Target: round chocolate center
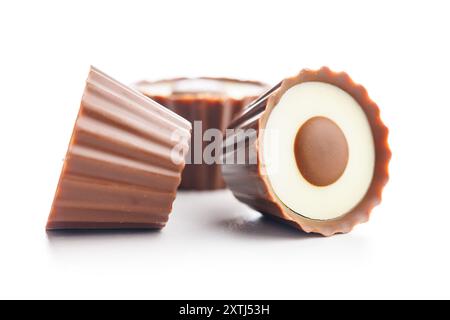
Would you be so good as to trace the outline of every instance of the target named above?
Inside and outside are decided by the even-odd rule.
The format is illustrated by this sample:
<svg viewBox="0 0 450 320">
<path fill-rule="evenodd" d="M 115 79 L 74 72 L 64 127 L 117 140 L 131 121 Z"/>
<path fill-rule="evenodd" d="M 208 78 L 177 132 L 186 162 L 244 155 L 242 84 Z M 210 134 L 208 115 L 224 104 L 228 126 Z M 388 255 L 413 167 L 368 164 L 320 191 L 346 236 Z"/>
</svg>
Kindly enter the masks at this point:
<svg viewBox="0 0 450 320">
<path fill-rule="evenodd" d="M 298 168 L 305 179 L 310 183 L 317 186 L 326 186 L 331 184 L 338 180 L 345 170 L 348 160 L 349 154 L 347 141 L 342 131 L 335 122 L 325 117 L 319 116 L 310 119 L 301 126 L 297 133 L 294 145 L 294 152 Z"/>
</svg>

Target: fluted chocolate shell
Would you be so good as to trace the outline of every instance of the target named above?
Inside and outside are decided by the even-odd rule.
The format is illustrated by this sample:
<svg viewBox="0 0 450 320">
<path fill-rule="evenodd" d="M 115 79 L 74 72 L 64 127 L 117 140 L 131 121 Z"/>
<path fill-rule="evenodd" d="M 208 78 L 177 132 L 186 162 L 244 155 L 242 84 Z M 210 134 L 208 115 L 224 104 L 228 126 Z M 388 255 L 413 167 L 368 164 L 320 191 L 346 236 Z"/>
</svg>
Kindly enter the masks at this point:
<svg viewBox="0 0 450 320">
<path fill-rule="evenodd" d="M 243 107 L 255 99 L 268 88 L 265 84 L 255 81 L 248 81 L 225 78 L 199 77 L 201 78 L 179 78 L 155 81 L 142 81 L 135 84 L 136 88 L 143 93 L 191 122 L 194 127 L 194 121 L 201 121 L 202 125 L 200 132 L 193 130 L 192 140 L 201 139 L 201 144 L 201 150 L 196 150 L 196 144 L 192 142 L 187 165 L 182 174 L 180 189 L 191 190 L 206 190 L 223 189 L 225 185 L 219 164 L 195 163 L 194 154 L 198 152 L 202 153 L 204 149 L 210 142 L 201 138 L 207 129 L 214 128 L 224 132 L 233 118 L 242 111 Z M 235 96 L 224 87 L 207 85 L 211 83 L 223 83 L 227 86 L 240 85 L 248 86 L 252 88 L 248 93 L 240 96 Z M 181 89 L 177 88 L 177 84 L 192 81 L 199 81 L 199 85 L 194 88 Z M 159 86 L 170 85 L 174 86 L 166 93 L 159 93 L 152 88 Z M 199 133 L 201 137 L 197 137 Z"/>
<path fill-rule="evenodd" d="M 296 76 L 284 80 L 243 110 L 242 114 L 235 119 L 229 127 L 233 129 L 255 129 L 257 134 L 252 136 L 248 144 L 236 143 L 235 137 L 231 136 L 224 141 L 224 150 L 231 150 L 228 152 L 224 151 L 224 159 L 232 157 L 239 153 L 256 154 L 257 160 L 243 164 L 222 164 L 222 172 L 226 183 L 237 199 L 266 215 L 289 224 L 308 233 L 312 232 L 328 236 L 338 233 L 346 233 L 351 231 L 356 224 L 366 222 L 369 218 L 372 209 L 381 202 L 382 189 L 388 180 L 388 164 L 391 157 L 391 152 L 388 145 L 388 130 L 381 120 L 378 106 L 370 99 L 365 88 L 360 85 L 354 83 L 346 73 L 335 73 L 326 67 L 316 70 L 303 70 Z M 352 96 L 358 103 L 366 115 L 373 135 L 375 150 L 375 166 L 372 180 L 369 189 L 361 201 L 351 210 L 338 218 L 327 220 L 316 220 L 305 217 L 293 211 L 277 198 L 265 172 L 261 149 L 261 131 L 264 127 L 271 112 L 285 92 L 293 86 L 300 83 L 313 81 L 327 83 L 338 87 Z"/>
<path fill-rule="evenodd" d="M 47 224 L 47 229 L 122 228 L 161 228 L 165 226 L 174 201 L 184 165 L 184 157 L 187 152 L 191 126 L 188 122 L 147 97 L 119 83 L 97 69 L 92 67 L 89 73 L 78 116 L 76 121 Z M 175 146 L 179 152 L 173 152 Z"/>
</svg>

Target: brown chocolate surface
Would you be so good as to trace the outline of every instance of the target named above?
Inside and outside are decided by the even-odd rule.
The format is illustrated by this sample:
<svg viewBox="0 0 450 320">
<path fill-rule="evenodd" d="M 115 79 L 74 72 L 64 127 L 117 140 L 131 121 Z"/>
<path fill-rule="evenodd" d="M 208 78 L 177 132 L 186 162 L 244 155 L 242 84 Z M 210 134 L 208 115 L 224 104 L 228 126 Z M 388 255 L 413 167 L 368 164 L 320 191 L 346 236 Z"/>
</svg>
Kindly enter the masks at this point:
<svg viewBox="0 0 450 320">
<path fill-rule="evenodd" d="M 95 68 L 91 68 L 75 125 L 48 220 L 47 229 L 124 228 L 160 228 L 166 225 L 184 165 L 184 157 L 188 148 L 187 142 L 171 139 L 174 132 L 190 137 L 190 123 L 137 92 L 117 82 Z M 176 143 L 181 145 L 182 152 L 173 160 L 171 151 Z"/>
<path fill-rule="evenodd" d="M 199 139 L 201 140 L 206 130 L 214 128 L 224 132 L 234 117 L 242 111 L 243 107 L 255 99 L 261 93 L 267 89 L 267 85 L 256 81 L 248 81 L 225 78 L 200 77 L 202 78 L 179 78 L 152 82 L 144 81 L 139 82 L 135 85 L 138 90 L 188 120 L 194 125 L 194 121 L 201 121 L 202 127 L 200 131 L 201 136 L 195 136 L 197 132 L 193 132 L 192 140 Z M 199 144 L 202 150 L 196 150 L 196 143 L 191 143 L 188 161 L 182 174 L 181 189 L 192 190 L 211 190 L 224 188 L 225 185 L 219 164 L 195 163 L 194 154 L 203 152 L 209 141 L 204 141 Z M 233 97 L 231 93 L 219 85 L 222 82 L 229 85 L 238 84 L 244 84 L 254 86 L 259 89 L 257 94 L 246 95 L 239 97 Z M 168 93 L 164 94 L 152 92 L 151 85 L 171 85 Z M 201 81 L 194 86 L 189 84 L 190 80 Z"/>
<path fill-rule="evenodd" d="M 364 87 L 354 83 L 346 73 L 335 73 L 328 68 L 324 67 L 318 70 L 302 70 L 297 76 L 285 79 L 243 110 L 241 114 L 231 123 L 230 128 L 237 129 L 257 129 L 258 135 L 253 136 L 248 144 L 236 144 L 232 135 L 224 141 L 224 150 L 234 150 L 234 152 L 242 152 L 244 147 L 246 153 L 251 152 L 257 155 L 256 164 L 250 162 L 245 164 L 228 164 L 222 165 L 222 172 L 226 183 L 237 199 L 268 216 L 287 223 L 306 232 L 313 232 L 328 236 L 338 233 L 349 233 L 356 224 L 367 221 L 374 206 L 380 203 L 383 188 L 388 180 L 388 166 L 391 155 L 387 140 L 388 136 L 388 130 L 380 118 L 379 108 L 369 97 Z M 353 97 L 367 116 L 373 134 L 375 149 L 375 167 L 371 184 L 364 198 L 350 211 L 336 219 L 326 220 L 315 220 L 307 218 L 285 206 L 276 196 L 267 178 L 262 160 L 260 134 L 266 123 L 272 109 L 276 107 L 279 100 L 288 89 L 297 84 L 311 81 L 317 81 L 334 85 L 345 91 Z M 229 144 L 233 144 L 232 148 L 227 148 Z M 225 153 L 224 157 L 231 156 Z"/>
<path fill-rule="evenodd" d="M 301 126 L 297 133 L 294 145 L 294 152 L 298 168 L 304 178 L 313 185 L 320 186 L 326 186 L 331 184 L 338 180 L 345 170 L 348 160 L 348 145 L 345 137 L 341 129 L 331 120 L 325 117 L 313 117 Z"/>
</svg>

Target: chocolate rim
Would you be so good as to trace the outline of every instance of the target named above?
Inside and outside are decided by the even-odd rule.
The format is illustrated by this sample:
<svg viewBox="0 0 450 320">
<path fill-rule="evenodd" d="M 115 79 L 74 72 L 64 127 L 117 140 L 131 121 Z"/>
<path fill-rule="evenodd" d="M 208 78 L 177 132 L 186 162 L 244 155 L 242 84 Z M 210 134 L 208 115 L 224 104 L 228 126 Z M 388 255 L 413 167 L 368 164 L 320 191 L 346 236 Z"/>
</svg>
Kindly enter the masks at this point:
<svg viewBox="0 0 450 320">
<path fill-rule="evenodd" d="M 160 84 L 180 81 L 189 80 L 208 80 L 248 84 L 257 86 L 261 86 L 262 91 L 270 87 L 266 83 L 254 80 L 245 80 L 233 78 L 223 77 L 214 77 L 202 76 L 200 77 L 179 77 L 166 79 L 154 80 L 156 81 L 142 80 L 137 82 L 132 86 L 139 90 L 139 91 L 147 96 L 155 98 L 156 97 L 165 99 L 169 99 L 179 101 L 187 101 L 185 100 L 194 101 L 203 101 L 207 100 L 214 101 L 223 101 L 227 100 L 242 101 L 249 103 L 250 102 L 258 97 L 257 95 L 246 95 L 240 98 L 232 97 L 228 95 L 210 95 L 206 94 L 198 95 L 190 93 L 179 94 L 175 94 L 171 93 L 167 95 L 155 94 L 148 94 L 140 89 L 146 85 Z"/>
<path fill-rule="evenodd" d="M 266 174 L 264 174 L 262 149 L 258 143 L 257 147 L 258 159 L 258 172 L 269 192 L 267 194 L 280 210 L 280 217 L 308 233 L 313 232 L 328 236 L 338 233 L 349 233 L 355 225 L 368 221 L 372 209 L 381 202 L 383 189 L 389 179 L 388 166 L 391 156 L 391 152 L 388 143 L 388 129 L 383 123 L 380 117 L 380 111 L 376 103 L 371 100 L 366 89 L 361 85 L 355 83 L 346 72 L 333 72 L 327 66 L 317 70 L 304 69 L 296 76 L 283 80 L 280 87 L 268 98 L 266 108 L 258 121 L 260 128 L 264 128 L 271 112 L 288 89 L 300 83 L 317 81 L 337 86 L 352 96 L 358 103 L 365 113 L 370 124 L 374 140 L 376 158 L 374 172 L 371 184 L 364 198 L 349 212 L 337 218 L 328 220 L 316 220 L 305 217 L 287 207 L 275 194 Z"/>
</svg>

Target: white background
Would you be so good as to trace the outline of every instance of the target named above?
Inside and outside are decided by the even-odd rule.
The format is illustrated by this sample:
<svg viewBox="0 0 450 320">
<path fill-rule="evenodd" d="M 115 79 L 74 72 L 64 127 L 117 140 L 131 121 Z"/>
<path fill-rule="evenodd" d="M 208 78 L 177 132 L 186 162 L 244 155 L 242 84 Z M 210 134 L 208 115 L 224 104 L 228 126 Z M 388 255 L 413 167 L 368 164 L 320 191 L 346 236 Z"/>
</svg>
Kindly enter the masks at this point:
<svg viewBox="0 0 450 320">
<path fill-rule="evenodd" d="M 1 1 L 0 9 L 0 298 L 450 298 L 450 210 L 449 165 L 450 103 L 450 10 L 446 1 L 269 1 L 103 1 L 42 1 Z M 273 84 L 305 67 L 314 68 L 326 65 L 337 71 L 346 70 L 356 81 L 365 85 L 382 110 L 382 117 L 390 129 L 390 143 L 393 151 L 390 182 L 385 190 L 383 204 L 375 209 L 370 222 L 357 227 L 351 234 L 325 238 L 308 236 L 266 220 L 234 199 L 228 191 L 209 193 L 179 193 L 168 226 L 160 232 L 67 233 L 47 234 L 44 228 L 90 63 L 126 83 L 146 78 L 205 75 L 261 79 Z"/>
</svg>

